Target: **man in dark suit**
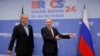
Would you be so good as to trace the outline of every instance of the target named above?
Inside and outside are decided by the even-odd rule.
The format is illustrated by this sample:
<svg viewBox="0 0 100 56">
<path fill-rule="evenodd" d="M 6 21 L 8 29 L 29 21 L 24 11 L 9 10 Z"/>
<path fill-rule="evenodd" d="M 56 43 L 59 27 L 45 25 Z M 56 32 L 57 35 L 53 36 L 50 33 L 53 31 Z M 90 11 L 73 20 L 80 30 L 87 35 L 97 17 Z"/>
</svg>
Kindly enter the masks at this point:
<svg viewBox="0 0 100 56">
<path fill-rule="evenodd" d="M 26 14 L 22 14 L 20 17 L 20 24 L 15 26 L 13 31 L 10 43 L 8 49 L 8 54 L 11 54 L 12 52 L 12 50 L 14 45 L 15 39 L 16 41 L 16 45 L 15 50 L 16 56 L 32 56 L 32 54 L 34 46 L 33 33 L 32 26 L 30 25 L 28 25 L 28 16 Z"/>
<path fill-rule="evenodd" d="M 42 53 L 43 51 L 43 56 L 57 56 L 58 53 L 57 40 L 60 40 L 62 38 L 69 39 L 74 37 L 74 34 L 65 35 L 61 35 L 56 28 L 52 27 L 52 19 L 48 18 L 50 19 L 46 19 L 46 27 L 42 28 L 41 31 L 42 36 L 44 41 L 43 48 Z"/>
</svg>

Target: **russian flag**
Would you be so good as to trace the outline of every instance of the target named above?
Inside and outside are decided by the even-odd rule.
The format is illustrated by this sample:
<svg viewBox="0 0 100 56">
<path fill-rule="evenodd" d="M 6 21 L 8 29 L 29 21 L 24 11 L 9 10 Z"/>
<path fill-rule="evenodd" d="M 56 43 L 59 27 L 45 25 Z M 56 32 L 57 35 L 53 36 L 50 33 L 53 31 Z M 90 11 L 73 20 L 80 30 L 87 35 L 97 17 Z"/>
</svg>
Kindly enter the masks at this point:
<svg viewBox="0 0 100 56">
<path fill-rule="evenodd" d="M 78 49 L 81 55 L 82 56 L 95 56 L 95 54 L 92 41 L 90 29 L 88 20 L 85 6 L 84 7 L 83 14 L 83 18 L 82 22 L 80 35 L 79 40 L 79 44 Z"/>
</svg>

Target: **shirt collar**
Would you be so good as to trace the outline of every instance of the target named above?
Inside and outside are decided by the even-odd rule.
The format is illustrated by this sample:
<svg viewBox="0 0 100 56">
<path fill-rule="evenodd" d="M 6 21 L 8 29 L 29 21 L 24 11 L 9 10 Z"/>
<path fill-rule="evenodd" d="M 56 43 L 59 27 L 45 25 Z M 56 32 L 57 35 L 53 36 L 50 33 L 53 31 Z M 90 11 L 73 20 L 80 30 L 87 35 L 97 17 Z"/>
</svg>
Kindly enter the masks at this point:
<svg viewBox="0 0 100 56">
<path fill-rule="evenodd" d="M 24 26 L 28 26 L 28 24 L 24 25 L 26 24 L 21 23 L 23 27 Z"/>
</svg>

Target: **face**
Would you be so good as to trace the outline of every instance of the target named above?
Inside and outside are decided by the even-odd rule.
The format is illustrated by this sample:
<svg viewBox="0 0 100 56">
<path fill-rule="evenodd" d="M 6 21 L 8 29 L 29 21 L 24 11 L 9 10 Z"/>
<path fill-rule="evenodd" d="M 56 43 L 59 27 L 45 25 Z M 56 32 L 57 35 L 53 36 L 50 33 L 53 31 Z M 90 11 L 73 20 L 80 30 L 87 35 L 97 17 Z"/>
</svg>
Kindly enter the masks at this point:
<svg viewBox="0 0 100 56">
<path fill-rule="evenodd" d="M 21 23 L 26 24 L 28 23 L 28 16 L 26 15 L 21 15 Z"/>
<path fill-rule="evenodd" d="M 46 25 L 47 27 L 51 27 L 52 25 L 52 19 L 47 19 L 46 21 Z"/>
</svg>

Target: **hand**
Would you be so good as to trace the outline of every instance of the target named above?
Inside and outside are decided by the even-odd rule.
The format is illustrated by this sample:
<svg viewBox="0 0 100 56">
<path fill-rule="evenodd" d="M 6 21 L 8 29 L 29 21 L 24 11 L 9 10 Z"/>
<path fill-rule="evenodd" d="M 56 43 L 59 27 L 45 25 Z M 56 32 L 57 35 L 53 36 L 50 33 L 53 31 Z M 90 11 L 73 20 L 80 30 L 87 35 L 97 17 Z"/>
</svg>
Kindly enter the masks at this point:
<svg viewBox="0 0 100 56">
<path fill-rule="evenodd" d="M 11 55 L 12 51 L 10 50 L 9 49 L 7 53 L 10 55 Z"/>
<path fill-rule="evenodd" d="M 69 36 L 70 38 L 74 38 L 76 36 L 74 35 L 76 34 L 73 33 L 69 34 Z"/>
<path fill-rule="evenodd" d="M 58 34 L 55 38 L 56 40 L 60 40 L 61 38 L 61 36 L 60 38 Z"/>
<path fill-rule="evenodd" d="M 16 56 L 16 53 L 14 53 L 14 56 Z"/>
</svg>

